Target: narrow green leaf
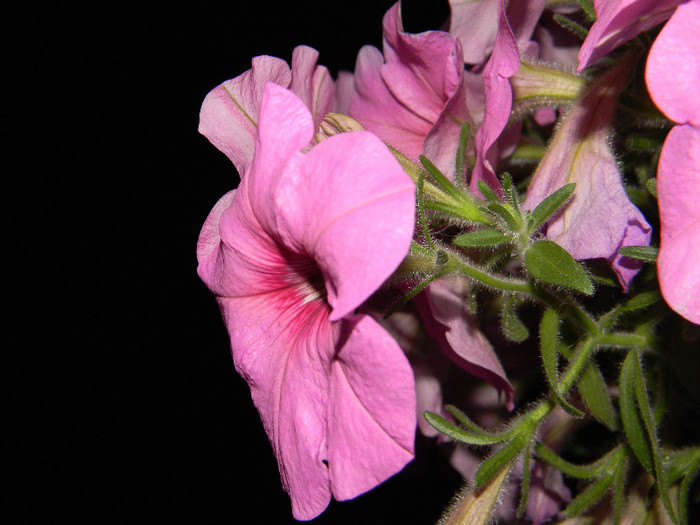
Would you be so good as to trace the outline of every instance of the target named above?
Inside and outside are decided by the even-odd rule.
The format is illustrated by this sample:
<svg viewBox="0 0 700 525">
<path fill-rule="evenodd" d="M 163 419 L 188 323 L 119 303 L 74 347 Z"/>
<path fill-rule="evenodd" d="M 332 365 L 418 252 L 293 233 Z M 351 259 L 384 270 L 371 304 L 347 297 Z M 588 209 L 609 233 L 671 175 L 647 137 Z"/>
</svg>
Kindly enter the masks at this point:
<svg viewBox="0 0 700 525">
<path fill-rule="evenodd" d="M 483 181 L 477 181 L 477 187 L 481 193 L 482 193 L 489 203 L 498 203 L 499 199 L 495 192 Z"/>
<path fill-rule="evenodd" d="M 623 305 L 619 309 L 620 312 L 629 312 L 646 308 L 660 300 L 661 296 L 660 292 L 656 290 L 649 291 L 640 293 L 632 297 Z"/>
<path fill-rule="evenodd" d="M 595 10 L 590 0 L 578 0 L 578 2 L 584 12 L 586 17 L 589 22 L 595 22 L 596 18 Z"/>
<path fill-rule="evenodd" d="M 414 287 L 390 308 L 384 316 L 384 320 L 388 318 L 400 308 L 406 304 L 417 295 L 421 292 L 432 282 L 443 275 L 439 273 L 431 275 L 419 283 Z"/>
<path fill-rule="evenodd" d="M 458 185 L 459 185 L 465 176 L 465 157 L 470 131 L 470 122 L 464 122 L 461 126 L 459 139 L 455 159 L 455 171 Z"/>
<path fill-rule="evenodd" d="M 600 500 L 610 488 L 615 479 L 615 475 L 609 474 L 599 478 L 591 484 L 573 500 L 569 504 L 564 511 L 567 516 L 572 517 L 577 515 L 583 512 L 592 506 Z"/>
<path fill-rule="evenodd" d="M 529 272 L 537 279 L 554 285 L 566 287 L 588 295 L 593 295 L 594 291 L 592 282 L 580 264 L 573 259 L 569 253 L 556 243 L 548 240 L 539 240 L 530 245 L 525 254 L 525 265 Z"/>
<path fill-rule="evenodd" d="M 490 445 L 502 442 L 508 437 L 496 436 L 488 436 L 481 434 L 472 433 L 456 426 L 442 417 L 432 412 L 426 411 L 423 415 L 430 425 L 440 432 L 455 440 L 465 444 L 480 445 Z"/>
<path fill-rule="evenodd" d="M 529 493 L 531 472 L 530 466 L 531 460 L 531 456 L 530 447 L 525 447 L 523 457 L 523 477 L 521 482 L 520 501 L 517 511 L 517 515 L 520 519 L 524 514 L 526 510 Z"/>
<path fill-rule="evenodd" d="M 560 318 L 558 312 L 552 308 L 548 308 L 545 312 L 541 320 L 539 333 L 540 339 L 540 347 L 545 375 L 551 390 L 560 406 L 568 413 L 575 417 L 582 417 L 584 414 L 566 401 L 560 393 L 558 382 L 558 368 L 559 328 Z"/>
<path fill-rule="evenodd" d="M 493 229 L 482 229 L 472 231 L 458 236 L 453 240 L 453 244 L 464 247 L 490 247 L 500 245 L 510 241 L 510 238 L 498 231 Z"/>
<path fill-rule="evenodd" d="M 554 21 L 558 24 L 564 29 L 568 31 L 573 35 L 584 41 L 589 31 L 585 27 L 569 18 L 559 13 L 555 13 L 553 16 Z"/>
<path fill-rule="evenodd" d="M 650 475 L 654 476 L 654 464 L 651 451 L 651 445 L 648 441 L 647 433 L 645 432 L 644 425 L 638 413 L 635 386 L 635 363 L 638 358 L 636 352 L 630 350 L 623 364 L 619 380 L 619 404 L 623 430 L 628 444 L 637 458 L 644 468 Z"/>
<path fill-rule="evenodd" d="M 486 430 L 474 422 L 462 411 L 453 405 L 448 404 L 445 407 L 448 412 L 455 417 L 460 424 L 469 432 L 475 435 L 481 436 L 487 439 L 500 439 L 500 441 L 504 441 L 512 434 L 512 430 L 506 430 L 505 432 L 497 433 L 493 433 Z"/>
<path fill-rule="evenodd" d="M 542 461 L 553 466 L 566 475 L 572 477 L 579 479 L 589 479 L 598 477 L 601 473 L 611 453 L 607 454 L 595 462 L 585 465 L 577 465 L 569 462 L 563 459 L 542 443 L 538 442 L 535 446 L 535 452 Z"/>
<path fill-rule="evenodd" d="M 425 169 L 440 187 L 444 190 L 451 196 L 457 200 L 461 200 L 463 196 L 460 192 L 444 174 L 428 159 L 424 155 L 420 155 L 419 160 Z"/>
<path fill-rule="evenodd" d="M 520 209 L 518 200 L 517 191 L 510 175 L 507 172 L 502 175 L 502 184 L 507 202 L 512 206 L 516 214 L 520 216 Z"/>
<path fill-rule="evenodd" d="M 416 185 L 416 197 L 418 216 L 426 242 L 432 250 L 436 249 L 431 237 L 425 216 L 425 204 L 423 188 L 424 190 L 424 182 L 425 176 L 423 171 L 419 175 Z"/>
<path fill-rule="evenodd" d="M 618 430 L 619 425 L 617 418 L 617 414 L 610 398 L 607 386 L 603 377 L 596 363 L 592 360 L 584 369 L 577 385 L 578 390 L 584 402 L 593 416 L 611 430 Z"/>
<path fill-rule="evenodd" d="M 613 476 L 613 521 L 616 525 L 620 523 L 622 509 L 624 502 L 624 491 L 626 467 L 627 461 L 625 460 L 619 462 Z"/>
<path fill-rule="evenodd" d="M 619 254 L 632 259 L 650 263 L 655 263 L 658 256 L 658 248 L 653 246 L 627 246 L 619 249 Z"/>
<path fill-rule="evenodd" d="M 653 474 L 657 484 L 660 498 L 669 516 L 674 523 L 678 523 L 674 510 L 671 504 L 669 493 L 669 486 L 664 461 L 659 446 L 658 435 L 654 416 L 648 396 L 646 383 L 641 366 L 639 355 L 637 351 L 633 351 L 629 353 L 635 355 L 631 366 L 634 368 L 634 383 L 635 395 L 640 414 L 647 434 L 647 439 L 651 447 L 652 458 L 654 470 Z"/>
<path fill-rule="evenodd" d="M 651 178 L 646 181 L 645 187 L 646 185 L 647 190 L 653 197 L 657 198 L 657 179 L 655 178 Z"/>
<path fill-rule="evenodd" d="M 529 336 L 529 330 L 523 323 L 518 316 L 515 306 L 515 300 L 513 296 L 510 296 L 504 306 L 501 316 L 501 326 L 503 333 L 507 339 L 517 343 L 520 343 L 526 340 Z"/>
<path fill-rule="evenodd" d="M 572 195 L 576 187 L 576 183 L 570 183 L 560 188 L 543 200 L 532 212 L 530 221 L 528 228 L 530 232 L 534 231 L 551 217 Z"/>
<path fill-rule="evenodd" d="M 488 482 L 494 474 L 498 472 L 507 464 L 515 460 L 526 445 L 528 440 L 524 440 L 522 435 L 517 435 L 513 440 L 483 462 L 476 473 L 474 478 L 474 482 L 477 487 L 482 486 Z"/>
<path fill-rule="evenodd" d="M 504 205 L 496 203 L 490 203 L 487 207 L 494 215 L 501 218 L 504 223 L 510 230 L 516 232 L 520 230 L 518 221 L 510 211 Z"/>
</svg>

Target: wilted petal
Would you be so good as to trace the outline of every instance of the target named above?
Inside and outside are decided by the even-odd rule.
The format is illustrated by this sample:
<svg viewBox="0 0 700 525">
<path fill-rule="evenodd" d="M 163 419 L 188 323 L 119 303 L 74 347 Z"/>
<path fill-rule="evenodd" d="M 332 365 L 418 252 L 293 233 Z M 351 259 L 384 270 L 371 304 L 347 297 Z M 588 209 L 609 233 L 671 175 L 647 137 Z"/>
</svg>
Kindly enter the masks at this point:
<svg viewBox="0 0 700 525">
<path fill-rule="evenodd" d="M 672 129 L 665 141 L 659 162 L 657 186 L 661 224 L 661 243 L 658 261 L 659 280 L 663 296 L 669 305 L 682 316 L 694 323 L 700 324 L 700 220 L 700 210 L 698 206 L 700 199 L 700 130 L 690 125 L 680 125 Z"/>
<path fill-rule="evenodd" d="M 579 63 L 577 70 L 579 72 L 611 51 L 641 33 L 668 19 L 682 0 L 594 0 L 596 19 L 580 49 L 578 57 Z"/>
<path fill-rule="evenodd" d="M 500 185 L 495 173 L 498 153 L 494 145 L 507 125 L 512 105 L 512 90 L 508 79 L 515 74 L 520 64 L 520 55 L 514 35 L 507 18 L 503 5 L 503 0 L 499 0 L 498 31 L 493 52 L 483 72 L 485 96 L 485 106 L 483 119 L 475 138 L 476 156 L 476 163 L 470 181 L 470 187 L 474 192 L 478 191 L 476 184 L 479 181 L 484 181 L 495 190 L 500 191 Z"/>
<path fill-rule="evenodd" d="M 465 302 L 465 293 L 464 282 L 460 279 L 441 279 L 430 284 L 424 292 L 426 303 L 417 303 L 428 335 L 439 342 L 446 355 L 456 364 L 471 374 L 488 382 L 506 395 L 506 404 L 510 410 L 513 406 L 513 389 L 508 380 L 499 360 L 489 342 L 479 330 Z"/>
<path fill-rule="evenodd" d="M 328 449 L 328 458 L 333 495 L 340 500 L 353 498 L 374 487 L 399 471 L 413 458 L 416 416 L 413 371 L 392 337 L 369 316 L 361 314 L 344 318 L 338 353 L 332 365 L 331 380 Z"/>
<path fill-rule="evenodd" d="M 618 93 L 625 84 L 628 65 L 623 64 L 598 81 L 587 96 L 567 113 L 562 124 L 558 127 L 545 154 L 532 179 L 524 206 L 531 210 L 549 195 L 566 184 L 573 182 L 577 184 L 573 197 L 562 212 L 549 221 L 546 230 L 547 237 L 559 244 L 577 259 L 604 258 L 608 260 L 625 290 L 640 267 L 639 263 L 618 255 L 620 247 L 631 245 L 649 245 L 651 229 L 641 212 L 630 202 L 624 190 L 620 173 L 608 142 L 608 127 Z"/>
<path fill-rule="evenodd" d="M 257 132 L 258 118 L 264 86 L 268 82 L 291 88 L 305 103 L 312 112 L 315 125 L 318 126 L 323 115 L 331 109 L 333 102 L 333 83 L 326 68 L 315 64 L 319 53 L 308 46 L 299 46 L 294 50 L 291 71 L 286 62 L 278 58 L 267 56 L 253 57 L 251 69 L 235 78 L 224 82 L 208 94 L 201 107 L 199 131 L 232 161 L 240 176 L 244 175 L 253 156 Z"/>
</svg>

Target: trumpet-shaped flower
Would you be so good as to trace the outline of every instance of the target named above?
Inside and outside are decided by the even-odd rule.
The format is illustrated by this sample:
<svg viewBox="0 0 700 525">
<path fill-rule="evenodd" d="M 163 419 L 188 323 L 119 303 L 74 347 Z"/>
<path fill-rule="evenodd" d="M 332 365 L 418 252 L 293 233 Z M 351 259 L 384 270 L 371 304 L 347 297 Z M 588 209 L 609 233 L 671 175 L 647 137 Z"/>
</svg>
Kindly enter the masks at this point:
<svg viewBox="0 0 700 525">
<path fill-rule="evenodd" d="M 579 72 L 617 47 L 633 38 L 640 33 L 649 29 L 669 18 L 676 7 L 680 4 L 682 0 L 594 0 L 596 19 L 580 49 L 578 57 L 579 63 L 577 70 Z"/>
<path fill-rule="evenodd" d="M 233 79 L 226 81 L 212 90 L 205 98 L 200 111 L 199 131 L 232 161 L 240 176 L 244 175 L 253 156 L 257 132 L 259 112 L 264 87 L 268 81 L 289 89 L 303 100 L 312 113 L 316 130 L 324 115 L 332 110 L 334 102 L 334 83 L 327 69 L 316 64 L 319 52 L 307 46 L 298 46 L 293 51 L 291 68 L 281 59 L 269 56 L 260 56 L 253 58 L 251 69 Z"/>
<path fill-rule="evenodd" d="M 561 245 L 576 259 L 606 258 L 626 292 L 632 277 L 639 271 L 640 263 L 619 255 L 619 249 L 625 246 L 650 244 L 651 230 L 643 215 L 629 200 L 623 187 L 620 173 L 608 142 L 608 128 L 618 94 L 625 84 L 630 67 L 629 60 L 600 78 L 587 95 L 565 115 L 535 173 L 529 187 L 524 207 L 531 210 L 549 195 L 566 184 L 573 182 L 577 184 L 573 198 L 562 211 L 549 221 L 546 228 L 547 237 Z"/>
<path fill-rule="evenodd" d="M 697 28 L 697 21 L 700 17 L 700 0 L 692 0 L 679 6 L 654 42 L 647 61 L 646 80 L 649 91 L 656 105 L 672 120 L 678 124 L 669 133 L 664 143 L 658 166 L 657 188 L 661 223 L 661 243 L 658 261 L 659 282 L 664 299 L 678 313 L 696 324 L 700 324 L 700 257 L 696 248 L 700 245 L 700 215 L 697 204 L 700 197 L 700 104 L 696 98 L 688 95 L 696 90 L 700 82 L 700 64 L 697 59 L 700 54 L 700 34 Z"/>
<path fill-rule="evenodd" d="M 412 459 L 416 424 L 415 384 L 408 360 L 396 342 L 372 317 L 355 311 L 392 274 L 409 250 L 414 224 L 414 185 L 382 142 L 369 132 L 346 133 L 328 138 L 303 154 L 314 133 L 314 119 L 303 101 L 287 90 L 269 82 L 264 89 L 260 108 L 254 158 L 238 189 L 222 197 L 206 220 L 197 247 L 200 276 L 216 296 L 230 335 L 233 362 L 248 384 L 279 465 L 283 486 L 290 496 L 294 517 L 305 521 L 324 511 L 332 496 L 340 500 L 351 499 L 388 479 Z"/>
</svg>

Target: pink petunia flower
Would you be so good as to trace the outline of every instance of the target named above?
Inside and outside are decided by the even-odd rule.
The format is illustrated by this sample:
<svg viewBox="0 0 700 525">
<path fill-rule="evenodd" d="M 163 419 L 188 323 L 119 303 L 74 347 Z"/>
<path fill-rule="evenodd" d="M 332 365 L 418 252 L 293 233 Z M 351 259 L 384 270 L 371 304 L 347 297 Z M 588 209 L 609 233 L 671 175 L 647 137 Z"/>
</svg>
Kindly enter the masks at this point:
<svg viewBox="0 0 700 525">
<path fill-rule="evenodd" d="M 374 47 L 366 46 L 361 49 L 357 59 L 354 80 L 355 93 L 349 108 L 349 115 L 359 121 L 362 125 L 415 162 L 424 150 L 424 142 L 449 105 L 449 121 L 456 122 L 457 138 L 461 122 L 471 120 L 464 98 L 464 70 L 461 47 L 448 33 L 441 31 L 429 31 L 417 34 L 403 32 L 400 3 L 396 3 L 384 16 L 383 23 L 384 54 Z M 456 141 L 451 138 L 441 141 L 456 148 Z M 439 144 L 432 143 L 430 147 L 436 152 L 442 148 Z M 432 158 L 440 168 L 439 159 Z"/>
<path fill-rule="evenodd" d="M 578 57 L 579 61 L 577 71 L 580 72 L 589 65 L 608 54 L 612 50 L 630 40 L 640 33 L 649 29 L 669 18 L 675 9 L 683 0 L 594 0 L 596 19 L 580 49 Z"/>
<path fill-rule="evenodd" d="M 227 194 L 217 203 L 204 224 L 197 247 L 200 277 L 216 295 L 230 336 L 234 364 L 248 384 L 279 465 L 282 482 L 291 499 L 295 519 L 312 520 L 326 508 L 332 496 L 339 500 L 351 499 L 385 481 L 413 458 L 416 412 L 414 378 L 407 358 L 394 339 L 369 316 L 355 311 L 392 274 L 409 250 L 414 224 L 414 185 L 381 141 L 368 132 L 345 133 L 328 138 L 304 154 L 300 151 L 308 145 L 314 134 L 313 116 L 303 101 L 284 88 L 268 82 L 262 94 L 254 157 L 238 189 Z"/>
<path fill-rule="evenodd" d="M 646 71 L 646 82 L 652 98 L 661 111 L 678 124 L 669 133 L 664 143 L 658 166 L 657 187 L 661 227 L 661 243 L 658 261 L 659 282 L 664 299 L 675 311 L 693 323 L 700 324 L 700 256 L 697 249 L 700 244 L 700 212 L 697 204 L 700 199 L 700 102 L 693 94 L 700 83 L 700 34 L 696 25 L 700 17 L 700 0 L 692 0 L 679 6 L 656 39 L 649 54 Z"/>
<path fill-rule="evenodd" d="M 253 58 L 251 69 L 233 79 L 226 81 L 212 90 L 205 98 L 200 111 L 199 132 L 205 136 L 232 161 L 240 176 L 244 175 L 253 156 L 257 131 L 259 112 L 264 87 L 267 82 L 272 82 L 289 89 L 302 99 L 312 113 L 316 130 L 324 115 L 333 109 L 334 99 L 334 83 L 327 69 L 317 65 L 318 51 L 306 46 L 298 46 L 293 51 L 291 68 L 281 59 L 269 56 L 260 56 Z"/>
<path fill-rule="evenodd" d="M 633 245 L 649 245 L 652 230 L 643 215 L 629 200 L 625 192 L 618 167 L 608 142 L 608 128 L 619 92 L 625 85 L 630 66 L 629 60 L 599 79 L 584 98 L 568 111 L 553 137 L 546 152 L 532 178 L 523 208 L 532 210 L 549 195 L 566 184 L 573 182 L 577 184 L 573 199 L 546 224 L 546 237 L 560 244 L 576 259 L 606 258 L 623 288 L 627 292 L 631 280 L 640 268 L 640 262 L 621 256 L 618 252 L 621 247 Z"/>
</svg>

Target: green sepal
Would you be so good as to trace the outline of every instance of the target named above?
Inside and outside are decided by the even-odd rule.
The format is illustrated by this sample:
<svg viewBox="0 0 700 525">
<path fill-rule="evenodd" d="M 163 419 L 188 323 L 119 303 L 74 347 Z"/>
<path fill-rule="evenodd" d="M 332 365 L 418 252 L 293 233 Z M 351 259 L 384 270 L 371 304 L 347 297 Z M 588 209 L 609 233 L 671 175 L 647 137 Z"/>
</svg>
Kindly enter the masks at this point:
<svg viewBox="0 0 700 525">
<path fill-rule="evenodd" d="M 458 236 L 453 240 L 453 244 L 463 247 L 488 247 L 497 246 L 509 242 L 511 239 L 499 231 L 488 228 L 486 229 L 475 230 Z"/>
<path fill-rule="evenodd" d="M 576 187 L 576 183 L 570 183 L 560 188 L 546 198 L 532 211 L 528 225 L 528 229 L 531 233 L 548 220 L 572 195 Z"/>
<path fill-rule="evenodd" d="M 574 260 L 566 250 L 554 242 L 547 240 L 538 240 L 530 245 L 525 253 L 525 266 L 532 276 L 547 283 L 572 289 L 590 296 L 594 293 L 593 283 L 580 264 Z"/>
<path fill-rule="evenodd" d="M 603 377 L 596 363 L 593 360 L 587 364 L 578 381 L 577 387 L 580 394 L 591 415 L 606 426 L 610 430 L 614 431 L 618 430 L 619 426 L 618 417 L 609 395 L 608 389 Z"/>
<path fill-rule="evenodd" d="M 558 403 L 566 412 L 575 417 L 583 417 L 583 413 L 568 403 L 559 392 L 558 380 L 559 330 L 560 317 L 557 311 L 552 308 L 548 308 L 543 315 L 540 325 L 539 333 L 540 339 L 540 346 L 545 375 L 551 391 L 555 397 Z"/>
<path fill-rule="evenodd" d="M 506 226 L 507 226 L 509 230 L 516 232 L 519 230 L 519 222 L 507 207 L 499 203 L 490 203 L 487 207 L 489 211 L 491 211 L 493 215 L 501 219 Z"/>
<path fill-rule="evenodd" d="M 443 434 L 453 439 L 462 443 L 474 445 L 491 445 L 503 442 L 509 437 L 508 433 L 499 435 L 489 435 L 484 432 L 474 433 L 462 428 L 458 427 L 437 414 L 427 411 L 423 415 L 427 422 L 437 430 Z"/>
<path fill-rule="evenodd" d="M 455 176 L 458 184 L 460 185 L 465 175 L 465 155 L 470 132 L 470 122 L 464 122 L 460 128 L 460 132 L 457 151 L 455 157 Z"/>
<path fill-rule="evenodd" d="M 501 470 L 507 464 L 514 461 L 524 448 L 529 445 L 532 432 L 528 433 L 519 432 L 512 440 L 490 457 L 483 461 L 475 475 L 474 480 L 474 484 L 478 487 L 482 486 L 488 482 L 492 476 Z"/>
<path fill-rule="evenodd" d="M 517 314 L 514 296 L 511 295 L 505 303 L 501 315 L 501 329 L 506 338 L 513 342 L 520 343 L 528 339 L 529 335 L 529 331 Z"/>
<path fill-rule="evenodd" d="M 432 162 L 423 155 L 419 155 L 419 160 L 423 167 L 439 186 L 451 196 L 457 200 L 461 200 L 464 196 L 462 194 Z"/>
<path fill-rule="evenodd" d="M 481 181 L 477 181 L 477 187 L 482 194 L 483 194 L 486 199 L 488 203 L 496 203 L 501 202 L 496 194 L 485 182 Z"/>
<path fill-rule="evenodd" d="M 659 250 L 657 247 L 651 246 L 627 246 L 619 249 L 618 253 L 626 257 L 650 263 L 655 263 L 657 259 Z"/>
<path fill-rule="evenodd" d="M 503 188 L 506 200 L 512 207 L 516 215 L 520 216 L 520 209 L 518 200 L 517 191 L 511 177 L 509 173 L 503 173 L 502 178 L 502 188 Z"/>
</svg>

